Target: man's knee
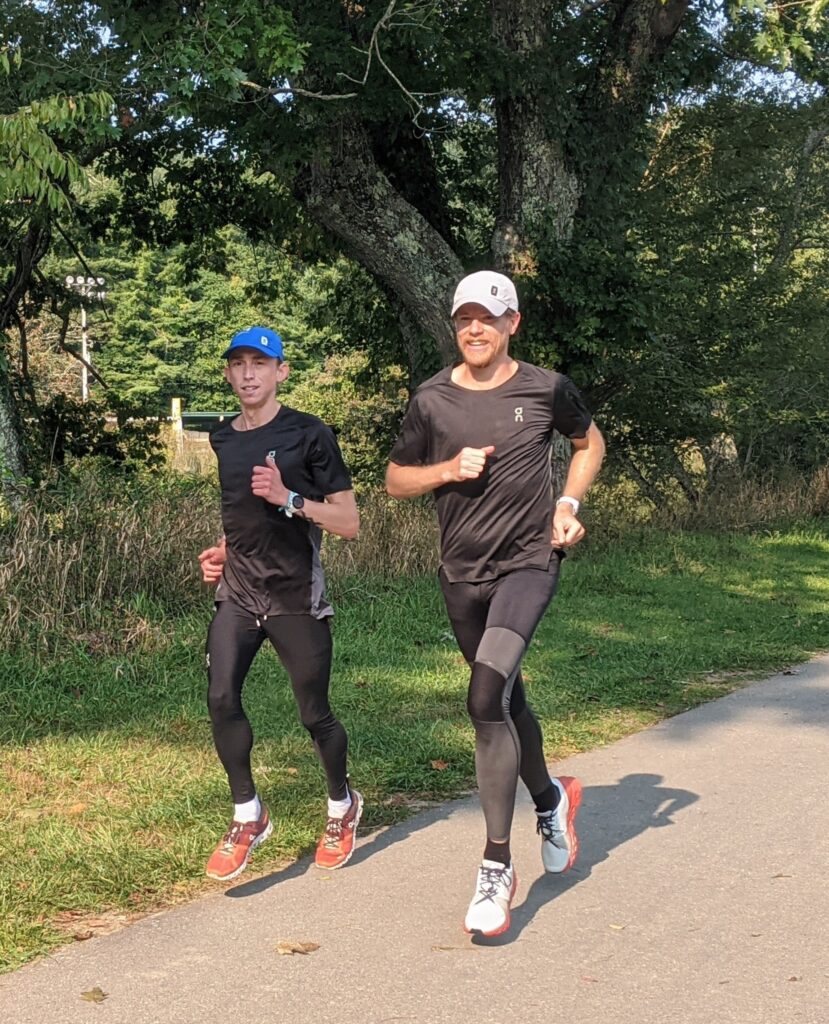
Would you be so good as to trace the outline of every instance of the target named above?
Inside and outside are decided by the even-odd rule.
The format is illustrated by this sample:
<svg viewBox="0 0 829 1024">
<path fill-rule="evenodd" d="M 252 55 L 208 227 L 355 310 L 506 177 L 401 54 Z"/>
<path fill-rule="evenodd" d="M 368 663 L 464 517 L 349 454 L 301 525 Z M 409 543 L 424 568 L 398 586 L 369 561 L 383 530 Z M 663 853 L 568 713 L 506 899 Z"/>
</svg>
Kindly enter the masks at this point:
<svg viewBox="0 0 829 1024">
<path fill-rule="evenodd" d="M 484 722 L 504 722 L 503 696 L 506 680 L 502 674 L 490 666 L 476 661 L 473 665 L 467 700 L 467 710 L 473 721 Z"/>
<path fill-rule="evenodd" d="M 501 627 L 489 627 L 485 631 L 478 647 L 474 661 L 489 666 L 498 672 L 506 679 L 510 677 L 518 667 L 525 649 L 524 639 L 517 633 L 507 628 Z"/>
<path fill-rule="evenodd" d="M 232 688 L 218 684 L 211 679 L 207 694 L 207 704 L 210 716 L 213 721 L 222 721 L 239 717 L 243 712 L 240 698 L 234 693 Z"/>
</svg>

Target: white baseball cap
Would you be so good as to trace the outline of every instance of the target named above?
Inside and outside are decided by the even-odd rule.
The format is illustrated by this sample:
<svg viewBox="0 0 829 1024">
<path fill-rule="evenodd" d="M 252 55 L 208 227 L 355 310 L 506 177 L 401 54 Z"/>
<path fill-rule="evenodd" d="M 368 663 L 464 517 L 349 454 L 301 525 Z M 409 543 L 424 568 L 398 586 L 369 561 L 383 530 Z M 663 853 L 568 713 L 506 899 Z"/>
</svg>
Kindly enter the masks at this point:
<svg viewBox="0 0 829 1024">
<path fill-rule="evenodd" d="M 463 278 L 457 286 L 454 296 L 452 308 L 452 316 L 463 304 L 472 303 L 482 306 L 495 316 L 501 316 L 508 310 L 519 311 L 517 292 L 513 283 L 507 276 L 493 271 L 478 271 Z"/>
</svg>

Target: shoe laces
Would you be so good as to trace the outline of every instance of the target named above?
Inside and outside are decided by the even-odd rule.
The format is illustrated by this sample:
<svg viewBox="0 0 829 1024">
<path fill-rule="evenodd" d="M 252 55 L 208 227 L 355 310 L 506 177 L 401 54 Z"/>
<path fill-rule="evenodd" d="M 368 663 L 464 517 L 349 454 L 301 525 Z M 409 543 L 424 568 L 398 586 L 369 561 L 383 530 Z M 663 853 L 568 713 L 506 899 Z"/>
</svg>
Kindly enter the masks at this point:
<svg viewBox="0 0 829 1024">
<path fill-rule="evenodd" d="M 328 849 L 336 849 L 342 840 L 345 827 L 343 818 L 330 817 L 328 818 L 323 838 L 324 846 Z"/>
<path fill-rule="evenodd" d="M 508 888 L 509 867 L 493 868 L 484 865 L 480 868 L 478 886 L 479 898 L 476 902 L 494 901 L 498 894 L 500 888 Z"/>
<path fill-rule="evenodd" d="M 228 853 L 232 852 L 233 847 L 238 844 L 244 827 L 243 823 L 234 821 L 224 836 L 222 841 L 224 852 Z"/>
<path fill-rule="evenodd" d="M 563 830 L 559 828 L 557 823 L 558 819 L 556 812 L 537 817 L 536 832 L 542 836 L 543 840 L 559 845 L 563 839 L 564 834 Z"/>
</svg>

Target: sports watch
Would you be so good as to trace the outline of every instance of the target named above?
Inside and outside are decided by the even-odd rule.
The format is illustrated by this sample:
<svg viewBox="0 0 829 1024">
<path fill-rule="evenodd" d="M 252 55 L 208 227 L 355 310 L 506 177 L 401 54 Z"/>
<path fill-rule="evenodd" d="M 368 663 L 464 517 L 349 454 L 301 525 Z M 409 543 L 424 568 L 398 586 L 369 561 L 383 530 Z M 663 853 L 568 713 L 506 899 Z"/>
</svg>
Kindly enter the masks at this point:
<svg viewBox="0 0 829 1024">
<path fill-rule="evenodd" d="M 287 518 L 291 518 L 297 510 L 303 509 L 306 500 L 296 492 L 290 490 L 285 504 L 281 508 Z"/>
</svg>

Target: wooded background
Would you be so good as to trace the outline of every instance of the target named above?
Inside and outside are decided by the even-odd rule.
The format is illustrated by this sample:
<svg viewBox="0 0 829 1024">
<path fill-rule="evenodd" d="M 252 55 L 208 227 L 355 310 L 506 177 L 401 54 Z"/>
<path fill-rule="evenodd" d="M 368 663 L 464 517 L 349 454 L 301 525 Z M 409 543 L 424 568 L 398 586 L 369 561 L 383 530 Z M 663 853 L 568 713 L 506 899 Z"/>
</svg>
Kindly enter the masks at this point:
<svg viewBox="0 0 829 1024">
<path fill-rule="evenodd" d="M 217 356 L 233 332 L 260 321 L 283 333 L 293 366 L 294 401 L 338 426 L 356 474 L 376 480 L 411 387 L 453 357 L 454 340 L 447 314 L 453 287 L 465 271 L 493 266 L 516 277 L 525 317 L 514 354 L 572 375 L 609 439 L 610 462 L 654 500 L 671 487 L 698 499 L 720 472 L 766 473 L 782 466 L 806 475 L 827 459 L 829 240 L 829 26 L 825 2 L 649 0 L 419 0 L 376 3 L 235 1 L 30 2 L 2 0 L 0 82 L 0 457 L 7 496 L 63 460 L 100 450 L 124 466 L 146 463 L 152 448 L 133 418 L 166 415 L 173 395 L 192 409 L 231 406 Z M 80 407 L 79 298 L 63 281 L 77 272 L 106 278 L 107 299 L 89 306 L 93 401 Z M 103 428 L 105 413 L 115 414 L 125 430 L 116 437 Z"/>
</svg>

